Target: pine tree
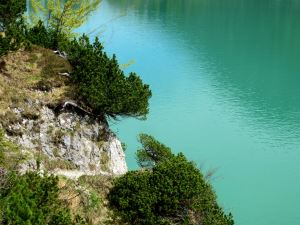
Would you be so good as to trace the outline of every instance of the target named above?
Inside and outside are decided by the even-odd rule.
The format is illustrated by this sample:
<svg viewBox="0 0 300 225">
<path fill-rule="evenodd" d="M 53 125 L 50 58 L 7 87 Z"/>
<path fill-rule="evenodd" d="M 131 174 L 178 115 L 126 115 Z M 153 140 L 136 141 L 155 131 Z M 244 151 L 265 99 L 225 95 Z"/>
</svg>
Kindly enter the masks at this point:
<svg viewBox="0 0 300 225">
<path fill-rule="evenodd" d="M 116 179 L 114 184 L 108 196 L 110 206 L 114 212 L 114 219 L 121 224 L 154 225 L 166 225 L 177 224 L 192 225 L 196 224 L 207 225 L 233 225 L 234 221 L 231 214 L 226 214 L 222 208 L 218 205 L 217 197 L 212 187 L 198 168 L 181 153 L 176 155 L 171 152 L 171 149 L 158 141 L 150 135 L 142 134 L 139 138 L 143 148 L 139 150 L 137 155 L 139 163 L 143 168 L 142 170 L 132 171 Z"/>
<path fill-rule="evenodd" d="M 149 85 L 143 83 L 142 79 L 135 73 L 130 73 L 127 77 L 121 69 L 115 55 L 111 58 L 103 51 L 103 47 L 97 37 L 93 44 L 90 42 L 88 37 L 84 35 L 78 40 L 74 40 L 66 51 L 68 54 L 68 59 L 73 67 L 72 78 L 71 78 L 76 87 L 77 100 L 83 107 L 87 108 L 96 115 L 103 116 L 109 116 L 113 118 L 120 116 L 134 117 L 140 119 L 145 119 L 149 109 L 149 100 L 152 95 Z"/>
<path fill-rule="evenodd" d="M 0 56 L 7 54 L 7 52 L 19 49 L 22 44 L 24 40 L 24 34 L 23 36 L 24 28 L 24 22 L 23 15 L 26 10 L 26 0 L 0 0 Z"/>
<path fill-rule="evenodd" d="M 16 20 L 19 20 L 22 16 L 26 9 L 26 0 L 0 0 L 0 32 L 5 32 L 6 28 L 12 24 L 15 23 Z"/>
</svg>

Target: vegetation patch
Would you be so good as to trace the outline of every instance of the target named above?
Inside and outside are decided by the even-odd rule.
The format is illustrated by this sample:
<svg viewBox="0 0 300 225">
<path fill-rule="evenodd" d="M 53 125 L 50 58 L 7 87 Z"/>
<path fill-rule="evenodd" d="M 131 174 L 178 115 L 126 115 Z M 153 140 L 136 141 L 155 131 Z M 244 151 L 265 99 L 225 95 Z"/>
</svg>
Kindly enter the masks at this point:
<svg viewBox="0 0 300 225">
<path fill-rule="evenodd" d="M 96 165 L 94 164 L 89 164 L 89 168 L 91 171 L 95 171 L 96 169 Z"/>
<path fill-rule="evenodd" d="M 112 211 L 108 207 L 107 194 L 108 194 L 113 182 L 113 178 L 108 176 L 96 175 L 98 176 L 83 176 L 79 178 L 78 183 L 83 189 L 89 190 L 89 195 L 87 199 L 83 199 L 83 204 L 81 210 L 81 217 L 85 218 L 86 222 L 89 224 L 111 224 Z"/>
<path fill-rule="evenodd" d="M 27 156 L 20 151 L 19 147 L 14 144 L 6 139 L 4 133 L 4 131 L 0 129 L 0 168 L 4 168 L 8 170 L 12 170 L 17 169 L 19 164 L 23 162 L 27 159 Z"/>
<path fill-rule="evenodd" d="M 99 149 L 102 149 L 106 146 L 107 142 L 106 141 L 98 140 L 100 141 L 96 141 L 98 142 L 96 143 Z"/>
<path fill-rule="evenodd" d="M 67 78 L 58 74 L 71 71 L 71 67 L 68 62 L 51 51 L 40 47 L 33 46 L 31 51 L 20 50 L 9 54 L 1 58 L 5 63 L 5 71 L 0 70 L 0 114 L 10 110 L 11 107 L 17 107 L 25 109 L 28 105 L 28 99 L 32 102 L 42 102 L 45 104 L 54 105 L 58 104 L 66 99 L 72 99 L 73 88 Z"/>
<path fill-rule="evenodd" d="M 5 180 L 8 182 L 2 182 L 2 186 L 0 189 L 0 207 L 1 211 L 0 218 L 1 224 L 34 224 L 38 225 L 47 224 L 54 224 L 69 225 L 74 224 L 71 217 L 70 211 L 59 198 L 58 178 L 44 174 L 42 177 L 40 174 L 33 172 L 29 172 L 23 175 L 19 175 L 13 172 L 0 176 L 1 181 Z"/>
<path fill-rule="evenodd" d="M 101 154 L 100 158 L 100 162 L 101 170 L 104 171 L 108 171 L 109 169 L 109 163 L 110 157 L 108 152 L 106 151 L 102 151 Z"/>
<path fill-rule="evenodd" d="M 26 107 L 24 111 L 21 114 L 23 115 L 21 116 L 29 120 L 37 120 L 41 117 L 40 116 L 39 110 L 34 107 Z"/>
<path fill-rule="evenodd" d="M 57 147 L 58 145 L 63 143 L 63 138 L 67 133 L 66 131 L 59 129 L 55 131 L 54 132 L 52 137 L 52 141 Z"/>
<path fill-rule="evenodd" d="M 51 171 L 55 170 L 56 169 L 69 170 L 73 170 L 78 169 L 78 166 L 72 162 L 67 160 L 61 159 L 58 158 L 54 159 L 45 158 L 43 161 L 44 166 L 46 170 Z"/>
<path fill-rule="evenodd" d="M 158 141 L 151 136 L 143 134 L 140 137 L 143 148 L 137 152 L 137 156 L 139 163 L 143 169 L 138 171 L 131 171 L 121 177 L 116 179 L 108 197 L 110 203 L 110 207 L 114 210 L 114 220 L 121 224 L 155 224 L 159 225 L 176 224 L 197 224 L 210 225 L 214 224 L 227 225 L 233 225 L 234 222 L 231 214 L 227 215 L 217 203 L 216 196 L 211 186 L 193 162 L 188 161 L 182 153 L 174 155 L 169 148 Z"/>
<path fill-rule="evenodd" d="M 107 195 L 112 184 L 112 178 L 110 177 L 98 175 L 99 176 L 83 176 L 78 179 L 78 181 L 71 180 L 61 177 L 60 176 L 59 182 L 60 194 L 59 198 L 66 204 L 71 211 L 71 214 L 75 217 L 79 218 L 83 225 L 84 224 L 96 225 L 101 224 L 112 224 L 111 221 L 112 212 L 110 210 L 107 206 Z"/>
<path fill-rule="evenodd" d="M 11 110 L 10 111 L 6 111 L 5 113 L 0 114 L 0 121 L 2 122 L 0 122 L 3 127 L 3 128 L 8 129 L 9 129 L 10 126 L 14 124 L 20 123 L 22 119 L 20 115 L 17 114 Z"/>
<path fill-rule="evenodd" d="M 58 148 L 54 148 L 53 151 L 54 158 L 55 157 L 60 157 L 60 153 Z"/>
</svg>

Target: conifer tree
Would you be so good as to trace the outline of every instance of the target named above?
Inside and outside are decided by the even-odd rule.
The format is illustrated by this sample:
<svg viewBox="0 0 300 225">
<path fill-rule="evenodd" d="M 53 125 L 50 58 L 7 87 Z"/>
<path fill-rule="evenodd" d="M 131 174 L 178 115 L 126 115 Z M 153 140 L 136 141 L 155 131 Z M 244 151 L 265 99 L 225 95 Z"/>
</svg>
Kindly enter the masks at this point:
<svg viewBox="0 0 300 225">
<path fill-rule="evenodd" d="M 150 135 L 142 134 L 139 138 L 143 148 L 139 150 L 137 156 L 139 163 L 143 168 L 142 170 L 132 171 L 116 179 L 114 184 L 108 196 L 110 206 L 114 212 L 114 219 L 121 224 L 129 224 L 146 225 L 150 224 L 157 225 L 166 225 L 177 224 L 194 225 L 198 224 L 205 225 L 233 225 L 234 221 L 231 214 L 226 214 L 217 201 L 217 197 L 212 187 L 198 168 L 181 153 L 176 155 L 171 152 L 171 149 L 158 141 Z"/>
<path fill-rule="evenodd" d="M 31 12 L 30 17 L 34 25 L 40 20 L 44 22 L 48 28 L 54 29 L 57 34 L 61 34 L 68 38 L 73 36 L 72 31 L 77 28 L 81 26 L 87 20 L 89 15 L 99 6 L 101 0 L 67 0 L 69 1 L 57 0 L 46 1 L 40 0 L 30 0 L 30 8 Z"/>
<path fill-rule="evenodd" d="M 26 9 L 26 0 L 0 0 L 0 32 L 5 32 L 6 28 L 17 20 L 21 18 Z"/>
<path fill-rule="evenodd" d="M 130 73 L 127 77 L 121 69 L 115 55 L 111 58 L 103 51 L 103 47 L 97 37 L 93 45 L 87 36 L 83 35 L 80 39 L 72 41 L 66 51 L 68 54 L 68 59 L 73 67 L 73 71 L 71 75 L 71 79 L 76 86 L 77 101 L 96 115 L 103 116 L 109 116 L 113 118 L 120 116 L 134 117 L 140 119 L 145 119 L 149 109 L 149 100 L 152 95 L 149 85 L 143 83 L 142 79 L 135 73 Z"/>
</svg>

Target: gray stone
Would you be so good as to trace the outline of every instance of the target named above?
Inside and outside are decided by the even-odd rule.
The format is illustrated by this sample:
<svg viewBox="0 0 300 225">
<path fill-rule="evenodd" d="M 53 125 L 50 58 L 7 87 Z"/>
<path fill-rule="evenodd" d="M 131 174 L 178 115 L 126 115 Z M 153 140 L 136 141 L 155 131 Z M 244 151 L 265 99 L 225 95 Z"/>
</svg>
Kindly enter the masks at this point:
<svg viewBox="0 0 300 225">
<path fill-rule="evenodd" d="M 22 136 L 10 136 L 9 138 L 31 153 L 32 157 L 20 167 L 22 172 L 35 168 L 36 166 L 34 158 L 37 153 L 42 153 L 51 160 L 67 160 L 76 166 L 78 172 L 85 174 L 105 174 L 120 175 L 127 172 L 127 167 L 123 150 L 120 142 L 114 134 L 103 124 L 87 115 L 83 116 L 79 115 L 74 112 L 63 112 L 57 116 L 51 109 L 45 106 L 39 107 L 36 105 L 41 103 L 31 101 L 32 108 L 40 108 L 39 112 L 40 116 L 38 120 L 31 120 L 27 118 L 22 118 L 23 122 L 12 125 L 14 129 L 22 130 Z M 104 152 L 108 155 L 107 165 L 101 165 L 101 158 Z M 100 134 L 104 132 L 108 132 L 108 140 L 101 140 Z M 21 116 L 21 109 L 14 109 L 13 112 Z M 102 170 L 106 167 L 106 171 Z"/>
</svg>

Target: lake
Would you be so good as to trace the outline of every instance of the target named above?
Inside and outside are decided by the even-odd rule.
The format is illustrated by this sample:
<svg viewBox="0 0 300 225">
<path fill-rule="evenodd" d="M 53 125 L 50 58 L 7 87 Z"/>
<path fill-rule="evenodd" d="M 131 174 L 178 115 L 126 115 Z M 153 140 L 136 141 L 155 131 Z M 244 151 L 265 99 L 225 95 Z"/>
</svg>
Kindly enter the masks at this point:
<svg viewBox="0 0 300 225">
<path fill-rule="evenodd" d="M 295 0 L 104 0 L 101 6 L 79 31 L 87 33 L 92 37 L 99 36 L 109 54 L 115 53 L 121 65 L 134 61 L 125 71 L 135 71 L 150 85 L 153 92 L 148 119 L 144 121 L 127 118 L 117 121 L 110 121 L 112 128 L 127 145 L 127 161 L 130 169 L 136 169 L 135 152 L 139 147 L 136 136 L 141 132 L 151 134 L 177 152 L 182 151 L 189 159 L 194 161 L 204 173 L 214 170 L 214 175 L 210 180 L 217 192 L 219 201 L 226 211 L 233 213 L 237 225 L 293 225 L 300 224 L 300 54 L 300 0 Z"/>
</svg>

